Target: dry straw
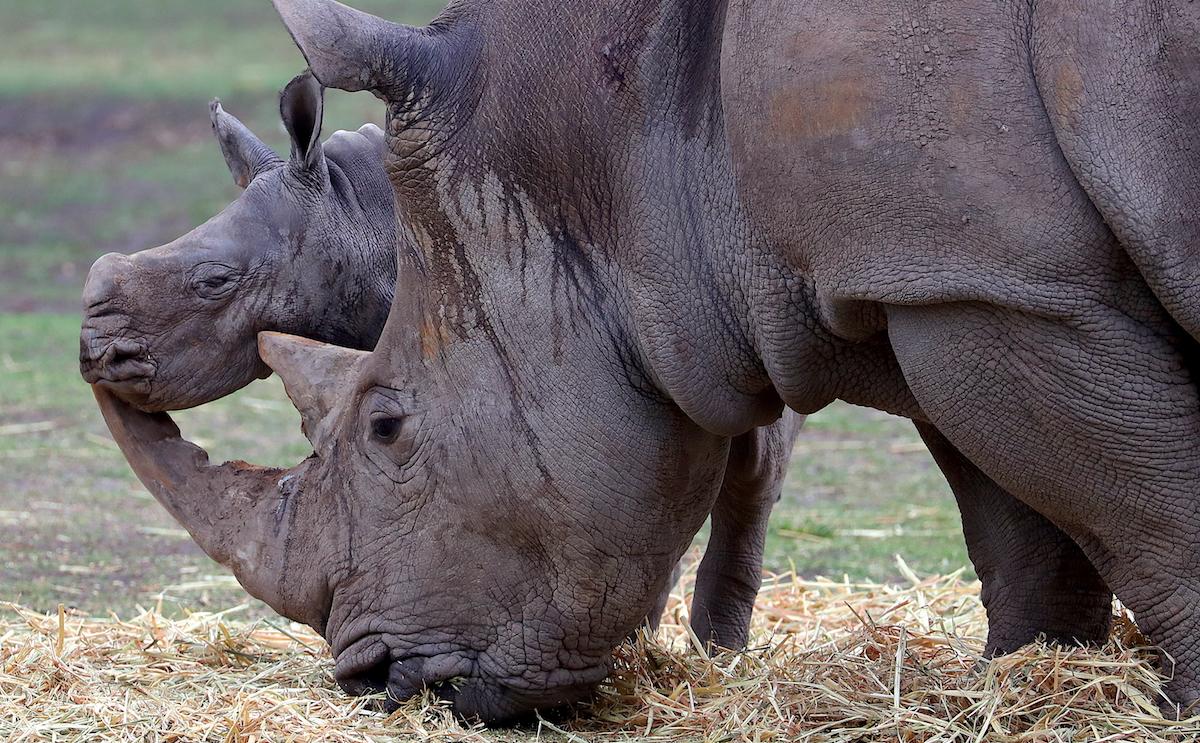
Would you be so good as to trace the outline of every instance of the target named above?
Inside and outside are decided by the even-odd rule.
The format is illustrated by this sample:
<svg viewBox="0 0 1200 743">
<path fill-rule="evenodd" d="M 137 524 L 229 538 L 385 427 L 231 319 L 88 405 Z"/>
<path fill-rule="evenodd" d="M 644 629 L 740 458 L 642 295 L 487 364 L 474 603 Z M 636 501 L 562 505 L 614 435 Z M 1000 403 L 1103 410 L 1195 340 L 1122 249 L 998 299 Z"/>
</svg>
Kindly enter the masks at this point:
<svg viewBox="0 0 1200 743">
<path fill-rule="evenodd" d="M 390 716 L 376 710 L 370 700 L 346 698 L 333 684 L 326 645 L 309 631 L 283 622 L 240 622 L 229 613 L 197 613 L 173 621 L 152 610 L 127 620 L 88 618 L 65 612 L 47 616 L 0 604 L 0 741 L 380 741 L 384 740 L 759 741 L 1179 741 L 1200 739 L 1200 719 L 1171 723 L 1159 713 L 1159 679 L 1144 640 L 1120 611 L 1112 639 L 1105 648 L 1088 650 L 1035 646 L 986 664 L 979 655 L 985 624 L 975 585 L 953 576 L 919 579 L 907 572 L 909 585 L 895 586 L 798 580 L 793 574 L 771 577 L 760 595 L 751 650 L 707 658 L 686 628 L 684 603 L 676 599 L 658 636 L 618 648 L 614 672 L 593 701 L 567 720 L 541 720 L 523 729 L 491 732 L 463 726 L 429 699 L 415 700 Z"/>
</svg>

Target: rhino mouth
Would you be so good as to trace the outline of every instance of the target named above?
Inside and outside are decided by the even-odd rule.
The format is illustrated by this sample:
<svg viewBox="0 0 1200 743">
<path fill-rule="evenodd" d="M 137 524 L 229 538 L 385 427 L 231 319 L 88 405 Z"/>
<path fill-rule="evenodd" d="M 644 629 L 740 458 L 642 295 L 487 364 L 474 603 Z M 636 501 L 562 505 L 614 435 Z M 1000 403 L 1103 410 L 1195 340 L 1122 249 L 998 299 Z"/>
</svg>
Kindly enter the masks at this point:
<svg viewBox="0 0 1200 743">
<path fill-rule="evenodd" d="M 494 664 L 486 653 L 458 650 L 427 654 L 390 652 L 382 637 L 367 637 L 353 643 L 337 661 L 334 675 L 341 689 L 352 695 L 384 694 L 382 707 L 390 713 L 406 701 L 428 690 L 440 700 L 449 704 L 457 716 L 468 721 L 478 720 L 490 725 L 514 725 L 529 719 L 533 710 L 545 712 L 557 710 L 587 698 L 610 672 L 607 662 L 578 669 L 558 669 L 548 672 L 527 672 L 515 678 L 488 672 Z"/>
<path fill-rule="evenodd" d="M 94 327 L 84 325 L 80 339 L 80 372 L 88 383 L 102 386 L 128 402 L 135 403 L 145 400 L 150 395 L 152 381 L 157 370 L 157 366 L 145 345 L 137 341 L 109 336 Z"/>
</svg>

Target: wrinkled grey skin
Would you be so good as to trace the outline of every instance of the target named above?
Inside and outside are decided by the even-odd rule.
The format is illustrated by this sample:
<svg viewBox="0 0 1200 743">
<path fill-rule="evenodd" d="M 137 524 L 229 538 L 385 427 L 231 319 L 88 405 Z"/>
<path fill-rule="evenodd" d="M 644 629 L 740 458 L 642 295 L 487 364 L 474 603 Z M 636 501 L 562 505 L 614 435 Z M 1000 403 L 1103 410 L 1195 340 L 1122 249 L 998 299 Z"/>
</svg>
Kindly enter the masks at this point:
<svg viewBox="0 0 1200 743">
<path fill-rule="evenodd" d="M 323 145 L 319 142 L 322 111 L 321 87 L 309 76 L 300 76 L 281 93 L 281 115 L 293 142 L 290 160 L 282 160 L 214 100 L 211 109 L 213 129 L 231 173 L 244 192 L 222 212 L 172 243 L 126 256 L 111 252 L 95 261 L 84 286 L 80 360 L 82 376 L 147 411 L 183 409 L 222 397 L 271 372 L 257 355 L 257 332 L 276 329 L 358 349 L 372 349 L 383 327 L 396 285 L 394 197 L 382 165 L 383 133 L 373 125 L 333 134 Z"/>
<path fill-rule="evenodd" d="M 181 409 L 223 397 L 270 371 L 258 358 L 257 331 L 277 329 L 362 350 L 374 348 L 392 302 L 396 265 L 395 217 L 391 185 L 383 169 L 383 132 L 369 123 L 355 132 L 339 131 L 310 151 L 307 143 L 318 139 L 323 117 L 322 92 L 309 73 L 295 78 L 281 94 L 281 114 L 292 139 L 292 162 L 288 165 L 215 101 L 211 108 L 214 131 L 235 181 L 248 191 L 223 213 L 173 243 L 129 256 L 109 254 L 96 261 L 85 286 L 86 311 L 81 341 L 81 369 L 85 379 L 150 412 Z M 692 623 L 698 636 L 721 647 L 741 647 L 745 642 L 759 582 L 768 515 L 779 497 L 792 446 L 804 418 L 792 414 L 775 425 L 749 432 L 735 445 L 722 487 L 721 508 L 714 512 L 714 535 L 698 570 Z M 648 615 L 648 623 L 656 627 L 670 593 L 668 585 Z M 192 293 L 180 293 L 178 276 L 190 276 Z M 319 420 L 307 417 L 304 429 L 314 438 Z M 319 168 L 333 169 L 331 176 L 321 176 Z M 209 286 L 215 276 L 227 280 Z M 140 354 L 121 352 L 135 346 Z"/>
<path fill-rule="evenodd" d="M 733 438 L 777 419 L 784 405 L 808 413 L 838 398 L 913 418 L 957 486 L 972 556 L 989 576 L 990 651 L 1004 650 L 1039 628 L 1069 638 L 1092 637 L 1110 587 L 1136 614 L 1141 627 L 1174 661 L 1167 693 L 1184 706 L 1200 698 L 1200 451 L 1200 401 L 1195 381 L 1197 207 L 1200 4 L 968 2 L 912 8 L 903 3 L 667 0 L 589 2 L 459 1 L 426 30 L 390 25 L 326 0 L 274 0 L 322 84 L 373 91 L 389 103 L 388 168 L 411 253 L 400 252 L 400 272 L 422 290 L 397 297 L 375 353 L 332 364 L 342 351 L 267 333 L 259 349 L 289 385 L 322 388 L 322 439 L 313 457 L 289 471 L 211 465 L 161 417 L 145 417 L 99 394 L 118 442 L 148 465 L 139 474 L 204 547 L 282 613 L 320 628 L 333 646 L 337 678 L 351 690 L 385 685 L 398 698 L 430 685 L 461 713 L 496 720 L 582 697 L 604 674 L 610 649 L 644 616 L 714 502 Z"/>
</svg>

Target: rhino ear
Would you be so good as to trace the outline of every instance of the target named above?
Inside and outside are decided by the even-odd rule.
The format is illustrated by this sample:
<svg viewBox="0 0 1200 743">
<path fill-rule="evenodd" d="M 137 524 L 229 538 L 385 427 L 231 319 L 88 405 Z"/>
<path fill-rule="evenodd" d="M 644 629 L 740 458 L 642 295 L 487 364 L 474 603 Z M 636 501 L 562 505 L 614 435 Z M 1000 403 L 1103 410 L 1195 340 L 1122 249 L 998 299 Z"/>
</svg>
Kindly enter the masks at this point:
<svg viewBox="0 0 1200 743">
<path fill-rule="evenodd" d="M 323 121 L 323 88 L 310 71 L 306 71 L 289 82 L 280 95 L 280 115 L 291 140 L 291 165 L 307 172 L 319 173 L 325 170 L 322 147 L 319 140 Z"/>
<path fill-rule="evenodd" d="M 370 352 L 353 350 L 292 335 L 274 332 L 261 332 L 258 336 L 259 353 L 264 362 L 280 376 L 289 397 L 302 416 L 302 431 L 319 454 L 327 453 L 332 442 L 333 426 L 336 420 L 340 404 L 346 400 L 348 391 L 356 381 L 361 363 L 370 356 Z"/>
<path fill-rule="evenodd" d="M 274 151 L 255 136 L 240 120 L 224 111 L 218 98 L 210 101 L 210 118 L 213 130 L 224 158 L 236 184 L 245 189 L 255 177 L 282 164 L 282 161 Z"/>
</svg>

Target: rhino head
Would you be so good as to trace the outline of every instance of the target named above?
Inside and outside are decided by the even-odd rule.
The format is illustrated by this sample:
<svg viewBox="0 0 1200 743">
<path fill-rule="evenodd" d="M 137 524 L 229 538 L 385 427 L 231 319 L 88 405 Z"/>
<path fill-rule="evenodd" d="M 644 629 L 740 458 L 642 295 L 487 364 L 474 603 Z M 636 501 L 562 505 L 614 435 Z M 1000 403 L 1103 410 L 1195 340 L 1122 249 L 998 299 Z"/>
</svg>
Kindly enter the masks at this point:
<svg viewBox="0 0 1200 743">
<path fill-rule="evenodd" d="M 392 190 L 382 166 L 383 132 L 373 125 L 334 134 L 323 146 L 319 140 L 323 108 L 323 89 L 308 72 L 292 81 L 280 96 L 280 113 L 291 140 L 291 157 L 284 161 L 215 100 L 210 106 L 214 134 L 241 195 L 219 214 L 171 243 L 129 255 L 109 253 L 96 260 L 84 286 L 80 360 L 82 376 L 148 411 L 182 409 L 220 398 L 270 373 L 257 355 L 256 334 L 265 330 L 288 331 L 356 348 L 372 348 L 382 329 L 395 285 L 395 221 Z"/>
<path fill-rule="evenodd" d="M 620 110 L 629 100 L 606 101 L 605 56 L 540 60 L 505 49 L 504 38 L 537 26 L 541 9 L 525 2 L 456 3 L 426 29 L 393 24 L 327 0 L 274 0 L 277 8 L 321 83 L 349 90 L 370 90 L 388 103 L 386 167 L 396 194 L 399 230 L 398 285 L 386 326 L 373 353 L 357 352 L 289 335 L 262 334 L 259 349 L 301 411 L 315 453 L 295 468 L 277 471 L 236 462 L 215 466 L 161 414 L 146 415 L 99 388 L 96 394 L 115 437 L 142 480 L 209 554 L 229 567 L 251 594 L 325 634 L 335 657 L 335 677 L 349 692 L 382 691 L 401 701 L 428 687 L 465 715 L 494 721 L 583 698 L 607 674 L 611 650 L 646 617 L 680 556 L 711 510 L 729 457 L 730 438 L 779 418 L 781 402 L 762 380 L 733 390 L 706 380 L 754 374 L 708 362 L 708 356 L 736 344 L 717 334 L 707 345 L 682 332 L 708 328 L 723 307 L 708 278 L 680 292 L 662 281 L 691 269 L 682 250 L 666 261 L 640 248 L 688 231 L 695 223 L 655 232 L 646 215 L 681 215 L 683 208 L 662 209 L 612 168 L 644 161 L 594 146 L 609 125 L 600 113 Z M 647 20 L 617 18 L 612 37 Z M 640 79 L 627 60 L 624 65 L 620 80 Z M 734 320 L 717 328 L 734 334 Z"/>
</svg>

